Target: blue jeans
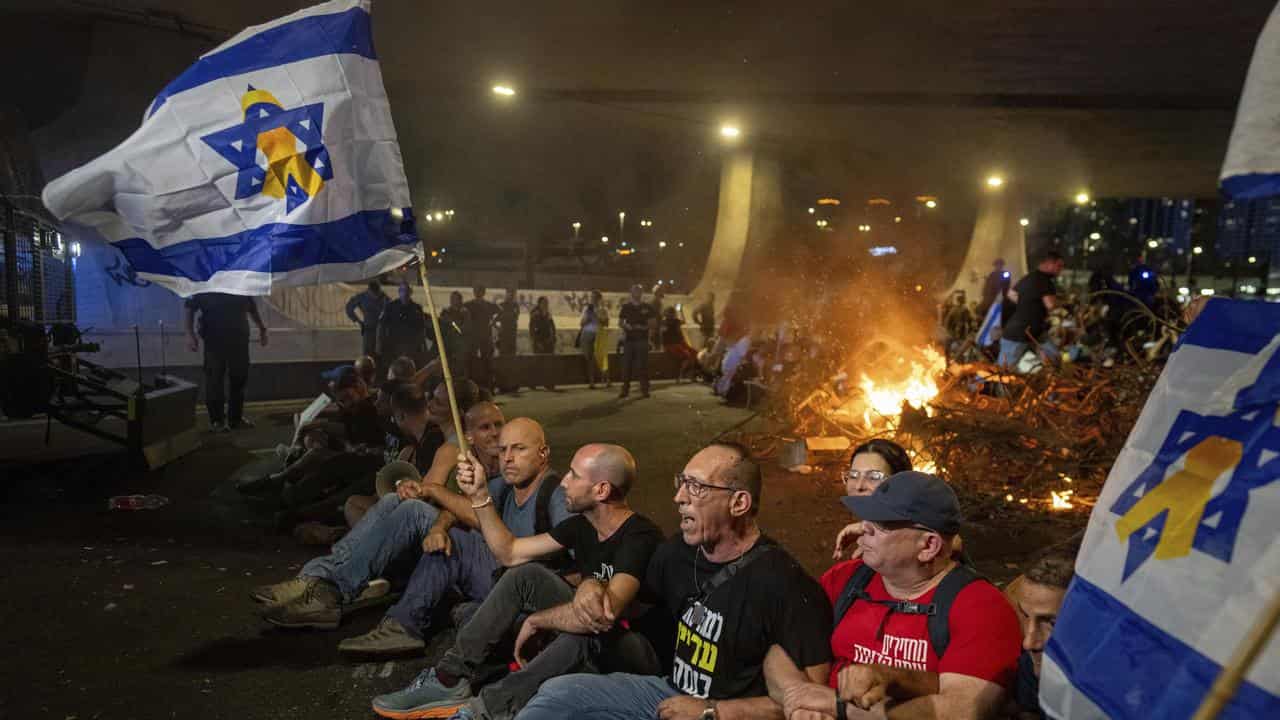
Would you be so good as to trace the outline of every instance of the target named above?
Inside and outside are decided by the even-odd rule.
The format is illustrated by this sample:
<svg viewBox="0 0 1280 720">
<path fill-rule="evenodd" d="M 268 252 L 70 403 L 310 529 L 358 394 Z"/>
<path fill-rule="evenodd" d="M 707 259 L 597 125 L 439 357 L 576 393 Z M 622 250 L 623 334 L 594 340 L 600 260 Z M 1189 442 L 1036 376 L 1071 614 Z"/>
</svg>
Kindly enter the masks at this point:
<svg viewBox="0 0 1280 720">
<path fill-rule="evenodd" d="M 1000 343 L 1000 350 L 997 365 L 1016 371 L 1018 363 L 1031 345 L 1027 342 L 1014 341 L 1001 338 Z M 1060 354 L 1054 343 L 1047 341 L 1040 344 L 1040 354 L 1042 361 L 1051 364 L 1055 363 Z"/>
<path fill-rule="evenodd" d="M 561 676 L 545 682 L 530 702 L 516 715 L 516 720 L 561 720 L 571 718 L 598 720 L 652 720 L 658 717 L 657 706 L 668 698 L 680 695 L 663 677 L 616 673 L 607 675 L 578 674 Z"/>
<path fill-rule="evenodd" d="M 395 493 L 388 493 L 377 502 L 345 537 L 333 546 L 329 555 L 315 558 L 304 565 L 298 575 L 324 579 L 336 585 L 343 597 L 344 604 L 353 601 L 369 580 L 380 576 L 393 560 L 406 551 L 420 547 L 421 541 L 436 519 L 438 511 L 434 506 L 419 500 L 400 500 Z"/>
<path fill-rule="evenodd" d="M 448 591 L 456 588 L 468 601 L 481 601 L 488 595 L 494 586 L 494 573 L 498 567 L 498 563 L 479 532 L 455 526 L 449 533 L 452 545 L 451 554 L 431 553 L 421 555 L 401 599 L 386 613 L 415 637 L 424 638 L 434 609 Z"/>
</svg>

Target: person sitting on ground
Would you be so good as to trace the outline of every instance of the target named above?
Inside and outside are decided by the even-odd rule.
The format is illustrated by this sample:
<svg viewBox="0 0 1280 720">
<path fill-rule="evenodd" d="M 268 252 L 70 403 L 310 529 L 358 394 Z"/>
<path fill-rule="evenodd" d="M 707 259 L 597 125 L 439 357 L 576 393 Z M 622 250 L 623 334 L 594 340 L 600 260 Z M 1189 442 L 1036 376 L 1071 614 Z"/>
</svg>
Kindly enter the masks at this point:
<svg viewBox="0 0 1280 720">
<path fill-rule="evenodd" d="M 353 366 L 356 372 L 369 388 L 373 388 L 380 384 L 378 382 L 377 364 L 374 358 L 369 355 L 365 355 L 356 359 Z"/>
<path fill-rule="evenodd" d="M 414 360 L 407 356 L 400 356 L 392 361 L 388 369 L 387 378 L 388 381 L 408 381 L 412 379 L 417 369 Z"/>
<path fill-rule="evenodd" d="M 661 671 L 657 656 L 646 638 L 614 624 L 616 619 L 651 610 L 654 599 L 640 594 L 651 555 L 664 538 L 655 523 L 631 510 L 625 499 L 636 478 L 636 461 L 623 447 L 594 443 L 578 450 L 560 484 L 565 490 L 567 511 L 576 513 L 546 533 L 516 538 L 500 519 L 484 479 L 477 474 L 473 460 L 459 465 L 458 482 L 473 507 L 486 543 L 504 567 L 509 568 L 473 616 L 460 630 L 453 646 L 433 668 L 428 668 L 406 690 L 374 698 L 374 711 L 386 717 L 454 711 L 453 720 L 506 720 L 515 716 L 545 681 L 569 672 L 615 671 L 655 674 Z M 482 689 L 472 686 L 476 672 L 502 637 L 527 613 L 515 640 L 514 654 L 520 669 Z M 531 421 L 520 419 L 509 424 L 502 447 L 504 459 L 522 455 L 546 459 L 547 447 L 537 442 L 540 429 Z M 576 596 L 574 588 L 556 573 L 532 560 L 572 550 L 575 570 L 583 579 Z M 543 632 L 556 635 L 536 656 L 530 654 L 532 637 Z M 528 431 L 525 438 L 515 437 L 517 428 Z M 587 611 L 578 612 L 579 601 Z"/>
<path fill-rule="evenodd" d="M 681 382 L 687 372 L 697 367 L 697 353 L 689 344 L 684 334 L 681 321 L 674 306 L 664 308 L 661 329 L 661 341 L 664 351 L 678 362 L 677 383 Z"/>
<path fill-rule="evenodd" d="M 1079 551 L 1082 535 L 1078 535 L 1072 539 L 1044 551 L 1027 566 L 1023 573 L 1009 584 L 1004 592 L 1013 605 L 1022 628 L 1022 652 L 1018 661 L 1013 701 L 1017 708 L 1012 714 L 1022 720 L 1042 720 L 1045 716 L 1039 704 L 1039 681 L 1044 651 L 1054 627 L 1069 585 L 1074 576 L 1074 565 Z"/>
<path fill-rule="evenodd" d="M 265 605 L 260 615 L 268 622 L 281 627 L 334 629 L 338 626 L 344 613 L 366 605 L 375 598 L 365 591 L 371 580 L 380 578 L 393 562 L 418 545 L 434 523 L 438 512 L 436 507 L 420 499 L 422 483 L 441 485 L 457 461 L 459 449 L 451 425 L 446 432 L 446 442 L 437 449 L 421 484 L 405 483 L 381 497 L 342 540 L 334 544 L 330 554 L 313 559 L 304 565 L 297 577 L 287 581 L 257 588 L 251 594 L 252 599 Z M 438 416 L 439 393 L 429 402 L 421 390 L 408 386 L 400 389 L 392 401 L 397 423 L 408 437 L 421 438 L 426 434 L 433 414 Z M 474 395 L 459 395 L 459 405 L 468 409 L 477 401 Z M 376 585 L 377 597 L 385 596 L 388 586 L 383 582 Z"/>
<path fill-rule="evenodd" d="M 492 587 L 497 563 L 479 533 L 471 530 L 476 527 L 475 513 L 457 489 L 456 469 L 443 487 L 430 483 L 418 483 L 419 498 L 442 509 L 422 541 L 422 553 L 399 600 L 371 632 L 344 640 L 339 645 L 339 652 L 367 657 L 393 656 L 423 650 L 433 613 L 440 602 L 450 590 L 461 593 L 464 603 L 481 601 Z M 502 413 L 492 402 L 480 401 L 469 410 L 464 419 L 468 440 L 499 495 L 510 487 L 517 487 L 510 502 L 502 501 L 504 521 L 518 533 L 526 531 L 531 535 L 543 525 L 549 527 L 553 518 L 567 517 L 567 513 L 555 510 L 563 507 L 563 500 L 554 483 L 522 487 L 530 469 L 517 472 L 514 462 L 509 476 L 520 479 L 516 485 L 504 484 L 506 478 L 499 454 L 500 434 L 505 422 Z M 526 490 L 534 492 L 537 498 L 531 503 L 524 502 Z"/>
<path fill-rule="evenodd" d="M 778 706 L 767 696 L 763 665 L 770 648 L 777 646 L 799 662 L 814 683 L 826 679 L 830 657 L 830 605 L 821 588 L 784 549 L 762 533 L 756 520 L 761 501 L 761 472 L 744 447 L 730 443 L 714 443 L 697 452 L 675 479 L 675 499 L 680 517 L 680 531 L 658 547 L 645 574 L 645 583 L 677 621 L 672 673 L 667 677 L 619 673 L 607 675 L 568 675 L 547 681 L 519 716 L 523 720 L 563 720 L 573 718 L 608 718 L 612 720 L 651 720 L 655 718 L 701 718 L 780 717 Z"/>
<path fill-rule="evenodd" d="M 770 689 L 789 715 L 804 710 L 833 717 L 866 718 L 885 716 L 871 709 L 888 700 L 885 712 L 889 718 L 940 717 L 950 716 L 979 718 L 992 716 L 1013 681 L 1019 652 L 1017 618 L 999 590 L 953 558 L 953 540 L 962 525 L 958 501 L 950 487 L 936 476 L 908 470 L 885 479 L 870 495 L 847 498 L 847 503 L 864 522 L 858 541 L 863 557 L 838 564 L 822 576 L 822 584 L 835 608 L 835 629 L 829 642 L 836 659 L 825 686 L 805 681 L 792 663 L 781 661 L 770 665 Z"/>
</svg>

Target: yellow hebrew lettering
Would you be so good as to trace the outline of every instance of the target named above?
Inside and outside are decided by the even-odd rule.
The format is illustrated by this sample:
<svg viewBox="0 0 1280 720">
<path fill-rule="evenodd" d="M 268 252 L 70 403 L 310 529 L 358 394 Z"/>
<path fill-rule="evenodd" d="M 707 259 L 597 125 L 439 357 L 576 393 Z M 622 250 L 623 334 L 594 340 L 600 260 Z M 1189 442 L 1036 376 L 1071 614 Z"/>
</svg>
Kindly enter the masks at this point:
<svg viewBox="0 0 1280 720">
<path fill-rule="evenodd" d="M 690 663 L 695 666 L 699 664 L 699 658 L 703 648 L 704 641 L 695 634 L 690 636 L 690 644 L 695 648 L 690 658 Z"/>
<path fill-rule="evenodd" d="M 1230 439 L 1214 436 L 1201 441 L 1187 452 L 1184 467 L 1144 495 L 1115 525 L 1120 541 L 1126 541 L 1130 535 L 1165 510 L 1169 513 L 1154 554 L 1156 559 L 1168 559 L 1188 555 L 1215 479 L 1239 463 L 1243 452 L 1242 444 Z"/>
<path fill-rule="evenodd" d="M 705 642 L 703 648 L 703 656 L 697 664 L 700 668 L 709 672 L 714 672 L 718 655 L 718 649 L 716 645 L 709 642 Z"/>
</svg>

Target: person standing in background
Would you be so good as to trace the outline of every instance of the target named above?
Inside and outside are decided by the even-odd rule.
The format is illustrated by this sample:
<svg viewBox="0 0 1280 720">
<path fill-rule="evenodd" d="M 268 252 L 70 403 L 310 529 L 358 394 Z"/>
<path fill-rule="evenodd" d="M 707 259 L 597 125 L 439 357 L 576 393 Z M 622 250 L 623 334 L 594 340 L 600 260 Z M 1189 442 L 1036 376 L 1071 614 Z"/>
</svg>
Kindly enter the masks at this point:
<svg viewBox="0 0 1280 720">
<path fill-rule="evenodd" d="M 383 291 L 379 279 L 369 281 L 367 290 L 352 296 L 348 301 L 345 307 L 346 316 L 360 328 L 362 341 L 362 355 L 371 356 L 377 355 L 378 330 L 382 314 L 389 300 Z M 355 314 L 358 308 L 360 315 Z"/>
<path fill-rule="evenodd" d="M 425 364 L 426 342 L 426 319 L 421 306 L 412 300 L 412 286 L 403 280 L 398 287 L 398 298 L 386 304 L 378 324 L 379 334 L 378 351 L 384 357 L 395 357 L 406 356 L 414 360 L 417 365 Z"/>
<path fill-rule="evenodd" d="M 549 309 L 549 302 L 547 296 L 541 296 L 537 299 L 535 307 L 531 310 L 529 318 L 529 330 L 534 354 L 554 354 L 556 343 L 556 329 L 553 318 Z M 544 386 L 549 390 L 555 390 L 554 383 L 549 382 Z"/>
<path fill-rule="evenodd" d="M 603 335 L 603 329 L 607 322 L 607 313 L 603 316 L 606 320 L 605 324 L 600 323 L 604 311 L 602 294 L 598 291 L 592 291 L 591 296 L 591 302 L 584 306 L 580 320 L 580 329 L 578 335 L 577 346 L 585 361 L 587 379 L 590 388 L 594 389 L 596 383 L 601 374 L 601 369 L 597 359 L 597 352 L 596 348 L 598 335 Z"/>
<path fill-rule="evenodd" d="M 210 420 L 210 431 L 222 432 L 243 427 L 252 427 L 253 423 L 243 417 L 244 398 L 249 368 L 249 318 L 259 328 L 259 344 L 266 347 L 268 340 L 267 329 L 262 320 L 255 300 L 251 297 L 219 293 L 201 293 L 188 298 L 185 303 L 185 325 L 190 351 L 197 352 L 200 348 L 200 339 L 204 341 L 205 398 Z M 224 396 L 224 377 L 228 385 L 228 392 Z"/>
<path fill-rule="evenodd" d="M 516 298 L 517 292 L 516 288 L 508 288 L 506 292 L 504 299 L 498 306 L 497 320 L 498 326 L 498 341 L 497 346 L 498 354 L 504 357 L 517 355 L 518 320 L 520 312 L 520 305 Z"/>
<path fill-rule="evenodd" d="M 629 301 L 623 304 L 619 314 L 620 326 L 624 333 L 623 346 L 623 379 L 619 399 L 628 397 L 632 379 L 638 379 L 642 397 L 650 397 L 648 362 L 650 325 L 654 322 L 652 305 L 642 302 L 643 288 L 638 284 L 632 286 Z"/>
<path fill-rule="evenodd" d="M 494 391 L 495 387 L 493 330 L 499 311 L 499 307 L 485 298 L 486 290 L 483 286 L 475 286 L 473 290 L 474 298 L 465 304 L 468 315 L 468 343 L 467 352 L 469 377 L 484 389 Z"/>
<path fill-rule="evenodd" d="M 467 371 L 466 359 L 469 355 L 467 346 L 468 342 L 470 318 L 461 293 L 457 291 L 451 291 L 449 306 L 440 312 L 439 319 L 443 341 L 452 373 L 456 376 L 465 376 Z"/>
<path fill-rule="evenodd" d="M 665 291 L 660 281 L 652 290 L 653 297 L 649 304 L 652 310 L 649 331 L 651 349 L 662 350 L 662 334 L 661 321 L 664 315 L 664 307 Z"/>
</svg>

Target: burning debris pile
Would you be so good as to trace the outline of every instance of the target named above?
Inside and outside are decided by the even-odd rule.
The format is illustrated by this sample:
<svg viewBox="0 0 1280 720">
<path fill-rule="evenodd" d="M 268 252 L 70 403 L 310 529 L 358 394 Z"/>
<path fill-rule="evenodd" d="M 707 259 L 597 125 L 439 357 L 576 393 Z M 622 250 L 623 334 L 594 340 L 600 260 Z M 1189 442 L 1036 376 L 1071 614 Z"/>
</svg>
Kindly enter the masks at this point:
<svg viewBox="0 0 1280 720">
<path fill-rule="evenodd" d="M 771 436 L 843 436 L 851 446 L 878 436 L 894 440 L 908 449 L 917 468 L 944 475 L 957 489 L 972 519 L 1029 511 L 1079 515 L 1082 522 L 1135 421 L 1159 372 L 1150 365 L 1091 366 L 1069 365 L 1028 375 L 1007 375 L 988 363 L 949 364 L 934 348 L 905 346 L 888 338 L 871 342 L 857 364 L 860 370 L 843 372 L 792 403 L 785 400 L 797 396 L 777 392 L 768 414 L 777 429 Z"/>
</svg>

